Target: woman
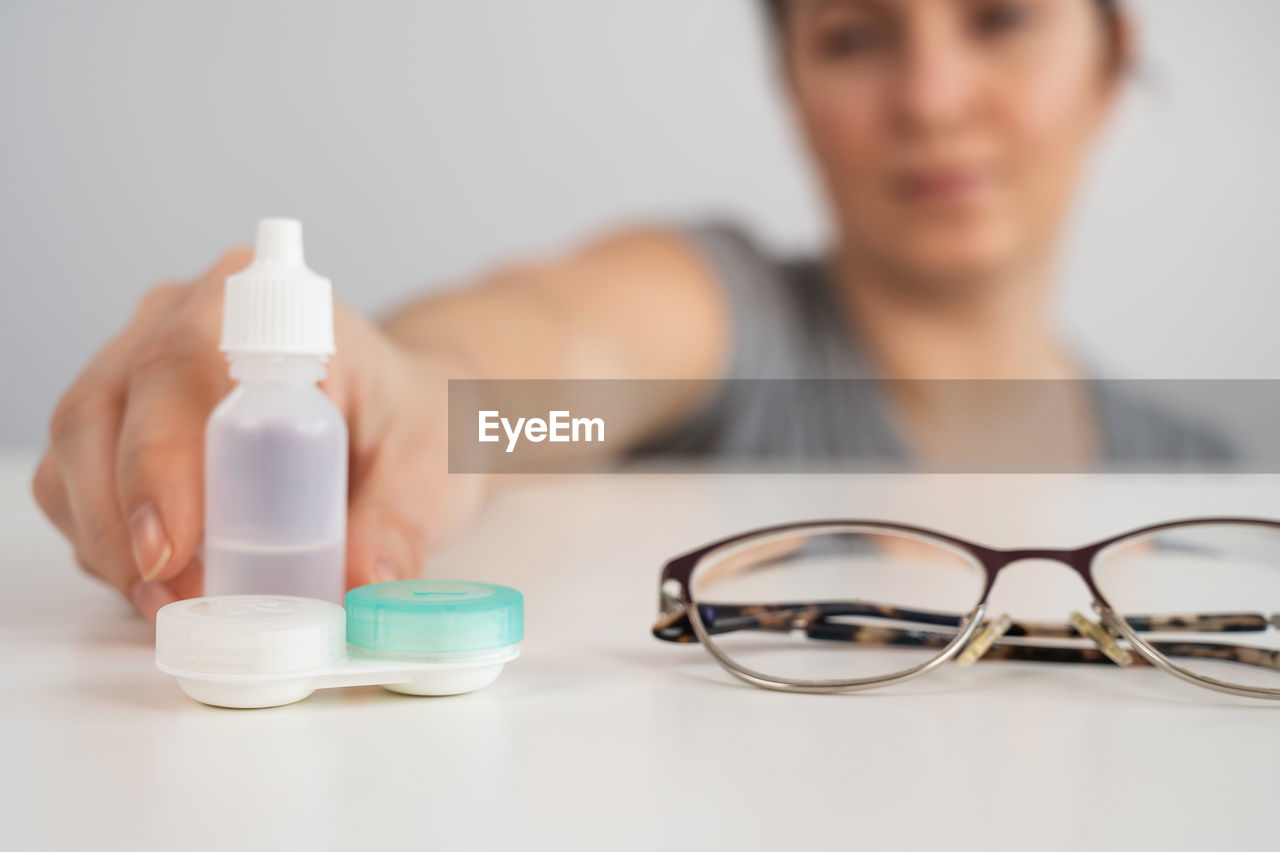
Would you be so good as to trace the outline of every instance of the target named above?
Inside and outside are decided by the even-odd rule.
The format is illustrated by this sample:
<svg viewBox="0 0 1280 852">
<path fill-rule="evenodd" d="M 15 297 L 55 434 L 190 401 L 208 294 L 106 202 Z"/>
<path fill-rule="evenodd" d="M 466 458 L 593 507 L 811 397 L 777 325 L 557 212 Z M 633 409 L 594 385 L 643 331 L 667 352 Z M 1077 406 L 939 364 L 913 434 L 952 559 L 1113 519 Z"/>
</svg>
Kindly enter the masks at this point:
<svg viewBox="0 0 1280 852">
<path fill-rule="evenodd" d="M 775 0 L 769 7 L 781 72 L 829 203 L 836 237 L 822 260 L 785 264 L 768 257 L 745 236 L 725 226 L 625 228 L 565 258 L 507 269 L 454 292 L 422 298 L 377 325 L 337 306 L 338 353 L 325 387 L 347 415 L 352 443 L 347 578 L 352 585 L 416 575 L 433 546 L 477 504 L 483 485 L 475 478 L 446 476 L 446 379 L 451 378 L 669 378 L 712 380 L 667 384 L 663 397 L 610 438 L 614 443 L 721 448 L 735 439 L 715 432 L 734 406 L 730 396 L 707 390 L 726 377 L 1072 378 L 1083 370 L 1052 332 L 1046 312 L 1056 248 L 1083 163 L 1114 102 L 1130 55 L 1129 25 L 1113 0 Z M 199 281 L 158 287 L 146 295 L 128 327 L 94 358 L 63 397 L 51 420 L 51 443 L 33 482 L 39 504 L 74 546 L 81 567 L 111 583 L 149 617 L 167 601 L 200 593 L 202 428 L 212 407 L 229 389 L 225 362 L 217 351 L 222 281 L 250 259 L 244 249 L 224 255 Z"/>
</svg>

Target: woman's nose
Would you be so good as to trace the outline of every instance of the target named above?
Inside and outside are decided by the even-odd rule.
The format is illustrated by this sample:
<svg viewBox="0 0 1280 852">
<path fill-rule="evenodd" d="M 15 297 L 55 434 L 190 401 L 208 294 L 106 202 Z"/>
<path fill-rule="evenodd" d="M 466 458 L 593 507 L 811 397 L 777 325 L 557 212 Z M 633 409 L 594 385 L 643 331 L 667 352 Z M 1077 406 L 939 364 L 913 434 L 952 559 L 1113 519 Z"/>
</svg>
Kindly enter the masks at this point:
<svg viewBox="0 0 1280 852">
<path fill-rule="evenodd" d="M 973 108 L 978 94 L 977 68 L 956 34 L 949 32 L 944 22 L 923 22 L 909 32 L 901 51 L 893 102 L 895 115 L 901 128 L 912 135 L 930 135 L 963 123 Z"/>
</svg>

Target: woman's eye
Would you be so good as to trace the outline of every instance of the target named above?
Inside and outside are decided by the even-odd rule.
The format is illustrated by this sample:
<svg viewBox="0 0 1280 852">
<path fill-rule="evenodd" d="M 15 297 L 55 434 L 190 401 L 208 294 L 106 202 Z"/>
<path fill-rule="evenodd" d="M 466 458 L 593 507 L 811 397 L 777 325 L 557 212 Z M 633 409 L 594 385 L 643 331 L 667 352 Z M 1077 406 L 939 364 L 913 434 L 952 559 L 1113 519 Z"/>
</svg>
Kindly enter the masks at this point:
<svg viewBox="0 0 1280 852">
<path fill-rule="evenodd" d="M 882 27 L 858 24 L 829 28 L 819 34 L 818 43 L 820 51 L 824 56 L 833 57 L 855 56 L 867 53 L 883 45 L 886 40 Z"/>
<path fill-rule="evenodd" d="M 998 2 L 986 4 L 978 8 L 975 12 L 972 24 L 974 32 L 981 37 L 997 37 L 1024 29 L 1032 22 L 1032 11 L 1027 5 L 1014 2 Z"/>
</svg>

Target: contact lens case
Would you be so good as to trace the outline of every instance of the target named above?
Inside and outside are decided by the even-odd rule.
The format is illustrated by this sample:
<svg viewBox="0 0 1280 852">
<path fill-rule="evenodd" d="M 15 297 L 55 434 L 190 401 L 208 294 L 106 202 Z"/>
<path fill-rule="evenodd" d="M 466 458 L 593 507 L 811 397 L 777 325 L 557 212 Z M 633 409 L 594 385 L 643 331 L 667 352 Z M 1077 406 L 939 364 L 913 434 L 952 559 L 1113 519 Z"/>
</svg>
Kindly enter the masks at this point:
<svg viewBox="0 0 1280 852">
<path fill-rule="evenodd" d="M 411 695 L 451 695 L 474 691 L 495 681 L 507 662 L 517 658 L 523 635 L 523 598 L 517 590 L 503 586 L 461 581 L 413 580 L 361 586 L 346 593 L 345 608 L 320 599 L 270 595 L 236 595 L 200 598 L 172 603 L 158 611 L 156 627 L 156 666 L 175 677 L 186 695 L 209 706 L 259 708 L 294 703 L 320 688 L 372 685 Z"/>
</svg>

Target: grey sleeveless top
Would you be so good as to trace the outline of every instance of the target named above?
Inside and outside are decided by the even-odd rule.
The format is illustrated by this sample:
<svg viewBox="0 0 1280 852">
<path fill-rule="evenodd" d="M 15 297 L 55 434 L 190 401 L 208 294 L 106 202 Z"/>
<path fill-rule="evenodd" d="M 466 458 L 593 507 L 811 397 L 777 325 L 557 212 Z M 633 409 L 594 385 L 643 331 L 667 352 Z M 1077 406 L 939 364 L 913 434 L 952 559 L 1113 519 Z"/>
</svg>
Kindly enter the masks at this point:
<svg viewBox="0 0 1280 852">
<path fill-rule="evenodd" d="M 876 379 L 873 363 L 844 323 L 822 263 L 816 258 L 782 259 L 768 255 L 740 229 L 719 223 L 683 227 L 680 231 L 711 268 L 729 306 L 733 346 L 727 373 L 710 400 L 693 417 L 641 448 L 640 454 L 908 461 L 884 401 L 875 395 L 830 392 L 841 386 L 804 380 Z M 1229 443 L 1207 428 L 1183 420 L 1123 391 L 1123 382 L 1092 383 L 1095 416 L 1108 464 L 1189 461 L 1199 463 L 1229 462 L 1233 455 Z"/>
</svg>

